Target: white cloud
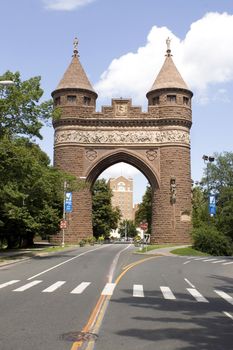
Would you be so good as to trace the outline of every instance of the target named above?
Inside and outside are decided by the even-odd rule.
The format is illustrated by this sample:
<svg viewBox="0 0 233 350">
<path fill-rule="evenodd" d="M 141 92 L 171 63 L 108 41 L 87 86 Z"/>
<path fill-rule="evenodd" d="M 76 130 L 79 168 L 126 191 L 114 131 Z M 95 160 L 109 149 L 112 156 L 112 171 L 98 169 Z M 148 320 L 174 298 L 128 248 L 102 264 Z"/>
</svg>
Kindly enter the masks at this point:
<svg viewBox="0 0 233 350">
<path fill-rule="evenodd" d="M 53 10 L 67 11 L 71 11 L 82 6 L 84 6 L 96 0 L 43 0 L 43 1 L 45 4 L 46 9 Z"/>
<path fill-rule="evenodd" d="M 166 49 L 166 39 L 168 36 L 172 38 L 171 46 L 174 62 L 188 85 L 200 98 L 200 102 L 203 94 L 206 102 L 208 100 L 207 91 L 209 85 L 220 84 L 233 80 L 233 16 L 226 13 L 208 13 L 202 18 L 192 24 L 183 41 L 173 34 L 168 28 L 153 26 L 147 37 L 147 42 L 134 53 L 130 52 L 112 61 L 95 86 L 100 98 L 107 97 L 132 97 L 134 103 L 138 103 L 142 104 L 145 100 L 145 95 L 152 85 L 157 74 L 163 63 Z"/>
</svg>

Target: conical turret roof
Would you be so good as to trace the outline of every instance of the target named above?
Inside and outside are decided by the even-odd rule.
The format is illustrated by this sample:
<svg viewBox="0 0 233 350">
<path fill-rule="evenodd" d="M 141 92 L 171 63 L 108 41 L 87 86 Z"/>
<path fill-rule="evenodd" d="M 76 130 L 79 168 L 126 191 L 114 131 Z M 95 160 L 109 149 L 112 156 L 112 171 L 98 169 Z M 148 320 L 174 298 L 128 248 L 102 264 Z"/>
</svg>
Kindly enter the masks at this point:
<svg viewBox="0 0 233 350">
<path fill-rule="evenodd" d="M 170 40 L 168 37 L 167 42 L 168 47 L 167 49 L 166 58 L 162 67 L 151 88 L 149 92 L 160 89 L 171 88 L 177 88 L 189 90 L 189 89 L 175 65 L 172 58 L 170 47 Z"/>
<path fill-rule="evenodd" d="M 91 91 L 96 93 L 93 88 L 80 62 L 77 47 L 77 41 L 75 41 L 74 44 L 74 52 L 72 60 L 70 64 L 64 74 L 56 89 L 57 90 L 70 88 L 79 89 L 83 89 Z"/>
</svg>

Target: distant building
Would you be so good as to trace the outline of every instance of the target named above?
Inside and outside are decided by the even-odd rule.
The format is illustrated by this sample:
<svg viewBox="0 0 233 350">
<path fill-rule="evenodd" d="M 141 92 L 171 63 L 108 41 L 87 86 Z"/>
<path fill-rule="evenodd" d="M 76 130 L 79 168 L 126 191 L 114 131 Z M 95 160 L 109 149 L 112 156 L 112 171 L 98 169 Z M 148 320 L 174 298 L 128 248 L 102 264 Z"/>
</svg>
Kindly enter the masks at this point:
<svg viewBox="0 0 233 350">
<path fill-rule="evenodd" d="M 109 185 L 113 192 L 112 203 L 113 207 L 119 207 L 120 210 L 122 215 L 121 220 L 134 220 L 133 199 L 133 179 L 131 178 L 126 178 L 122 176 L 115 178 L 110 178 L 109 181 Z"/>
</svg>

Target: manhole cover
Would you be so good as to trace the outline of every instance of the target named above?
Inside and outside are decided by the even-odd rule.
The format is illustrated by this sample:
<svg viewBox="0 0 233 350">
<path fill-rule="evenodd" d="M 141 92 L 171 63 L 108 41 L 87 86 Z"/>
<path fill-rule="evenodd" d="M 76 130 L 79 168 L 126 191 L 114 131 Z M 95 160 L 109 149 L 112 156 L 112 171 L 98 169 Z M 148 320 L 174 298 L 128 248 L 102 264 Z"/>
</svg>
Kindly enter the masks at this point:
<svg viewBox="0 0 233 350">
<path fill-rule="evenodd" d="M 96 340 L 98 336 L 98 335 L 93 333 L 77 332 L 69 332 L 61 335 L 61 340 L 70 341 L 70 342 L 79 341 L 83 341 Z"/>
</svg>

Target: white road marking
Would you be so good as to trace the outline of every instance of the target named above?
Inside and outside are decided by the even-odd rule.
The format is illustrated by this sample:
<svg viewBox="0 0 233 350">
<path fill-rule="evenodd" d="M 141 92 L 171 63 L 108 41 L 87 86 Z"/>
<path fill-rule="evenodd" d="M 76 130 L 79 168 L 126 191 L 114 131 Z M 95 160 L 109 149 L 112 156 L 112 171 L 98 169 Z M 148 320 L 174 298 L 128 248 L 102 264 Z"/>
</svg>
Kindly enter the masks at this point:
<svg viewBox="0 0 233 350">
<path fill-rule="evenodd" d="M 5 287 L 16 283 L 20 281 L 21 280 L 11 280 L 11 281 L 4 283 L 0 285 L 0 289 L 4 288 Z"/>
<path fill-rule="evenodd" d="M 129 244 L 129 245 L 117 253 L 110 267 L 110 268 L 108 276 L 108 282 L 111 283 L 113 279 L 114 272 L 116 268 L 117 263 L 121 254 L 126 250 L 130 248 L 132 245 L 133 244 Z"/>
<path fill-rule="evenodd" d="M 43 274 L 50 271 L 67 263 L 79 257 L 87 254 L 96 250 L 102 249 L 106 247 L 107 246 L 101 246 L 103 247 L 99 247 L 95 249 L 89 250 L 80 254 L 65 261 L 54 266 L 39 273 L 27 279 L 28 280 L 30 280 Z"/>
<path fill-rule="evenodd" d="M 206 259 L 206 257 L 202 257 L 200 258 L 196 258 L 193 260 L 197 261 Z"/>
<path fill-rule="evenodd" d="M 21 287 L 18 288 L 12 291 L 18 292 L 21 292 L 26 290 L 42 282 L 41 280 L 36 280 L 32 282 L 26 284 Z"/>
<path fill-rule="evenodd" d="M 196 289 L 192 288 L 187 288 L 188 292 L 199 302 L 206 302 L 208 303 L 209 301 L 199 293 Z"/>
<path fill-rule="evenodd" d="M 230 313 L 223 311 L 223 315 L 224 314 L 233 320 L 233 317 Z"/>
<path fill-rule="evenodd" d="M 195 288 L 195 286 L 186 278 L 183 279 L 193 288 Z"/>
<path fill-rule="evenodd" d="M 208 259 L 202 261 L 204 262 L 208 262 L 218 260 L 215 258 L 213 259 Z"/>
<path fill-rule="evenodd" d="M 227 260 L 218 260 L 211 263 L 213 263 L 213 264 L 225 262 Z"/>
<path fill-rule="evenodd" d="M 187 261 L 182 264 L 187 264 L 191 262 L 190 260 Z"/>
<path fill-rule="evenodd" d="M 233 298 L 231 296 L 224 292 L 219 290 L 215 290 L 213 291 L 217 294 L 232 305 L 233 305 Z"/>
<path fill-rule="evenodd" d="M 115 283 L 107 283 L 104 288 L 101 294 L 103 295 L 107 295 L 111 296 L 112 295 L 116 285 Z"/>
<path fill-rule="evenodd" d="M 143 286 L 143 285 L 134 284 L 133 287 L 133 297 L 144 297 Z"/>
<path fill-rule="evenodd" d="M 73 294 L 79 294 L 83 293 L 83 291 L 92 283 L 90 282 L 83 282 L 81 283 L 69 293 Z"/>
<path fill-rule="evenodd" d="M 223 263 L 223 265 L 228 265 L 233 264 L 233 261 L 229 262 Z"/>
<path fill-rule="evenodd" d="M 59 281 L 53 284 L 49 287 L 43 290 L 42 292 L 50 293 L 53 292 L 67 282 L 63 281 Z"/>
<path fill-rule="evenodd" d="M 172 300 L 176 299 L 175 295 L 174 295 L 169 287 L 161 286 L 160 288 L 162 293 L 163 293 L 164 298 L 167 299 Z"/>
</svg>

